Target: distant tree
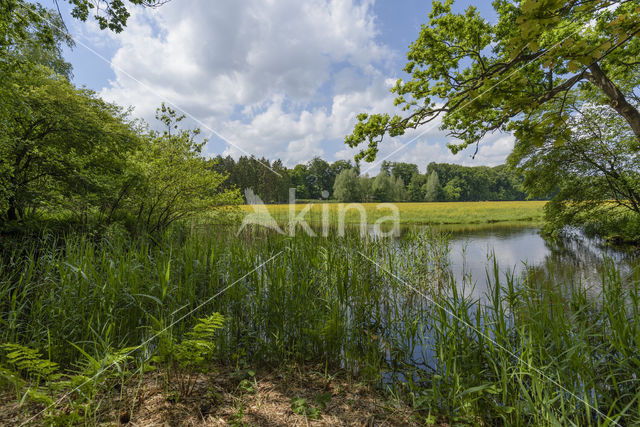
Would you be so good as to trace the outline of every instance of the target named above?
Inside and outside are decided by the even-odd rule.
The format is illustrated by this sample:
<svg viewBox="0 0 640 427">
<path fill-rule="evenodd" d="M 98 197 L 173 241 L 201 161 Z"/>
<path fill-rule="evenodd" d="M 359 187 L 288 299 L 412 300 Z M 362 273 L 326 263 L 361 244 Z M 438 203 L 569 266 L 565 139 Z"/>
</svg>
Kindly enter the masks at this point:
<svg viewBox="0 0 640 427">
<path fill-rule="evenodd" d="M 288 201 L 289 195 L 289 189 L 291 186 L 291 181 L 288 170 L 280 159 L 276 159 L 271 165 L 271 171 L 263 166 L 263 173 L 272 175 L 270 178 L 274 181 L 273 183 L 274 189 L 272 202 L 279 202 L 283 203 Z"/>
<path fill-rule="evenodd" d="M 303 199 L 307 199 L 311 198 L 311 193 L 309 181 L 308 176 L 308 169 L 307 165 L 303 164 L 297 164 L 290 172 L 290 176 L 291 184 L 296 191 L 296 198 Z"/>
<path fill-rule="evenodd" d="M 412 176 L 419 173 L 417 165 L 415 164 L 400 162 L 393 162 L 391 165 L 391 175 L 393 176 L 400 177 L 406 186 L 410 183 Z"/>
<path fill-rule="evenodd" d="M 351 169 L 355 169 L 358 174 L 359 172 L 359 167 L 352 164 L 351 161 L 347 160 L 338 160 L 331 164 L 331 173 L 336 177 L 344 170 Z"/>
<path fill-rule="evenodd" d="M 408 200 L 415 202 L 420 202 L 425 200 L 425 197 L 423 187 L 426 182 L 426 176 L 421 174 L 417 173 L 412 176 L 408 186 L 407 185 Z"/>
<path fill-rule="evenodd" d="M 392 178 L 383 171 L 381 170 L 379 174 L 374 178 L 372 185 L 372 193 L 375 200 L 380 201 L 391 201 L 394 196 L 394 188 Z"/>
<path fill-rule="evenodd" d="M 236 161 L 230 156 L 223 157 L 219 155 L 208 161 L 209 168 L 223 176 L 227 177 L 225 181 L 221 184 L 221 188 L 229 189 L 232 188 L 237 188 L 242 191 L 243 190 L 242 186 L 238 183 L 238 174 L 236 171 Z"/>
<path fill-rule="evenodd" d="M 380 172 L 384 172 L 386 175 L 391 176 L 392 162 L 385 160 L 384 159 L 381 163 Z"/>
<path fill-rule="evenodd" d="M 362 191 L 359 178 L 355 169 L 344 169 L 336 178 L 333 191 L 334 198 L 342 202 L 357 202 L 362 200 Z"/>
<path fill-rule="evenodd" d="M 424 200 L 430 202 L 439 201 L 441 196 L 442 190 L 437 172 L 434 170 L 429 176 L 426 183 L 424 187 Z"/>
<path fill-rule="evenodd" d="M 373 187 L 373 181 L 375 180 L 367 175 L 363 175 L 365 176 L 361 176 L 359 180 L 361 189 L 362 199 L 365 202 L 370 202 L 374 200 Z"/>
<path fill-rule="evenodd" d="M 443 189 L 444 196 L 446 201 L 459 201 L 462 193 L 462 186 L 463 182 L 460 177 L 455 177 L 448 182 Z"/>
<path fill-rule="evenodd" d="M 335 177 L 332 172 L 330 165 L 324 160 L 318 157 L 314 157 L 308 164 L 307 169 L 307 177 L 310 195 L 309 196 L 313 199 L 322 199 L 322 191 L 332 192 Z"/>
<path fill-rule="evenodd" d="M 385 201 L 394 201 L 399 202 L 406 201 L 407 197 L 404 182 L 400 176 L 394 176 L 390 178 L 392 187 L 391 194 L 391 198 Z"/>
</svg>

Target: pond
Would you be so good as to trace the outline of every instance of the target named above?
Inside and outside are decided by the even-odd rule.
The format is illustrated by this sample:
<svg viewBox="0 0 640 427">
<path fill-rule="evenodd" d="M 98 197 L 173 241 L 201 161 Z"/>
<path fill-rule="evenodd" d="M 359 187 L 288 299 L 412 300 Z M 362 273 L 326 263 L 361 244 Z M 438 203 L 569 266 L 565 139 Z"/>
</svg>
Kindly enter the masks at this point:
<svg viewBox="0 0 640 427">
<path fill-rule="evenodd" d="M 500 273 L 499 279 L 503 282 L 509 276 L 520 279 L 526 271 L 554 277 L 556 281 L 571 285 L 597 289 L 602 282 L 602 275 L 605 271 L 606 263 L 613 263 L 620 274 L 627 277 L 633 273 L 638 265 L 637 253 L 627 248 L 615 248 L 608 246 L 598 239 L 588 237 L 578 230 L 568 230 L 563 237 L 555 240 L 543 238 L 538 227 L 494 224 L 495 225 L 459 226 L 438 226 L 437 229 L 449 235 L 449 264 L 453 277 L 458 284 L 465 284 L 465 294 L 480 301 L 484 300 L 488 284 L 495 279 L 493 271 L 495 257 Z M 408 234 L 426 230 L 429 226 L 409 226 L 401 228 L 395 239 L 404 239 Z M 368 234 L 375 236 L 376 230 L 370 226 Z"/>
<path fill-rule="evenodd" d="M 528 277 L 533 285 L 527 289 L 545 294 L 550 289 L 559 289 L 568 299 L 559 300 L 552 297 L 527 300 L 524 306 L 548 307 L 548 304 L 575 304 L 576 299 L 568 296 L 573 293 L 564 290 L 580 290 L 597 301 L 601 301 L 604 282 L 609 287 L 618 280 L 611 280 L 611 274 L 620 274 L 620 283 L 638 286 L 638 261 L 637 252 L 608 246 L 598 239 L 588 237 L 578 230 L 567 230 L 563 237 L 555 240 L 542 238 L 539 227 L 486 225 L 482 226 L 437 227 L 448 236 L 448 255 L 447 264 L 459 295 L 463 295 L 469 304 L 459 302 L 450 305 L 424 290 L 418 304 L 424 304 L 424 311 L 417 310 L 403 318 L 402 313 L 388 322 L 404 325 L 386 338 L 393 348 L 403 350 L 386 351 L 385 356 L 390 368 L 383 377 L 383 382 L 390 383 L 397 381 L 419 381 L 422 371 L 438 371 L 441 361 L 437 352 L 438 340 L 447 340 L 442 336 L 451 336 L 451 332 L 439 335 L 435 334 L 439 320 L 433 321 L 433 325 L 415 333 L 407 333 L 406 325 L 410 325 L 410 318 L 429 318 L 437 305 L 445 308 L 449 322 L 455 323 L 455 319 L 469 319 L 462 328 L 473 335 L 475 327 L 489 332 L 482 332 L 485 339 L 490 340 L 498 334 L 490 325 L 496 320 L 485 313 L 475 320 L 477 309 L 483 306 L 492 310 L 494 293 L 491 289 L 496 283 L 496 265 L 498 279 L 503 287 L 510 276 L 518 289 Z M 403 251 L 403 242 L 411 240 L 412 236 L 429 230 L 426 226 L 402 227 L 394 237 L 397 257 L 408 259 L 412 257 L 411 253 Z M 506 317 L 502 320 L 505 330 L 510 330 L 516 321 L 516 316 L 522 316 L 507 309 L 503 312 Z M 395 369 L 394 366 L 410 366 L 418 368 L 413 374 L 408 376 L 406 371 Z M 633 300 L 624 298 L 618 306 L 633 305 Z M 509 348 L 510 356 L 515 357 L 519 350 Z M 601 322 L 594 315 L 587 324 Z M 519 297 L 517 292 L 505 298 Z M 372 227 L 368 234 L 377 236 Z"/>
</svg>

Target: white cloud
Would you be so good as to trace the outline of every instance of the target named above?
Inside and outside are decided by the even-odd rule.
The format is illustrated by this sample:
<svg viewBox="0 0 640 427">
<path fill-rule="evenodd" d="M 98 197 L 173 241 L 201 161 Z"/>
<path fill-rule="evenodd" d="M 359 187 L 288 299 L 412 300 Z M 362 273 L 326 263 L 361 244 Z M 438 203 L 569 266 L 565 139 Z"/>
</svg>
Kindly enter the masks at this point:
<svg viewBox="0 0 640 427">
<path fill-rule="evenodd" d="M 356 150 L 345 147 L 340 143 L 351 130 L 360 112 L 394 112 L 393 96 L 388 89 L 395 83 L 394 70 L 399 70 L 401 53 L 394 52 L 378 41 L 372 0 L 249 0 L 243 1 L 223 0 L 213 3 L 209 0 L 193 0 L 188 3 L 174 1 L 156 9 L 135 9 L 124 32 L 117 35 L 107 32 L 98 32 L 94 24 L 87 23 L 79 29 L 91 43 L 100 35 L 118 48 L 112 58 L 112 67 L 116 77 L 101 93 L 104 98 L 122 105 L 133 105 L 138 116 L 152 121 L 155 109 L 164 101 L 174 104 L 200 121 L 206 136 L 206 126 L 214 130 L 230 142 L 224 153 L 235 156 L 250 153 L 272 159 L 281 158 L 289 167 L 318 155 L 327 159 L 352 158 Z M 392 156 L 388 160 L 417 162 L 422 170 L 429 161 L 449 161 L 468 164 L 500 164 L 514 143 L 510 137 L 490 137 L 482 144 L 476 161 L 461 161 L 462 153 L 454 158 L 443 144 L 448 140 L 436 126 L 427 133 L 422 129 L 409 132 L 402 138 L 386 139 L 380 147 L 380 160 L 410 139 L 424 133 L 416 141 Z"/>
<path fill-rule="evenodd" d="M 113 58 L 113 65 L 160 90 L 168 85 L 177 89 L 184 101 L 200 100 L 204 97 L 214 101 L 244 105 L 264 102 L 271 95 L 281 93 L 298 100 L 308 100 L 328 78 L 332 62 L 346 61 L 360 67 L 384 58 L 387 50 L 374 42 L 375 30 L 369 2 L 357 6 L 350 1 L 320 1 L 300 2 L 292 0 L 274 1 L 218 1 L 213 6 L 209 0 L 198 0 L 189 2 L 189 8 L 180 2 L 173 2 L 154 10 L 136 10 L 131 17 L 127 30 L 116 37 L 122 46 Z M 136 89 L 118 80 L 105 92 L 120 95 L 117 90 Z"/>
<path fill-rule="evenodd" d="M 361 112 L 378 112 L 391 109 L 393 99 L 384 85 L 377 84 L 375 79 L 373 84 L 363 90 L 334 95 L 329 109 L 321 106 L 313 109 L 304 109 L 298 112 L 286 112 L 283 107 L 284 97 L 276 97 L 264 111 L 255 115 L 250 121 L 236 120 L 225 122 L 222 134 L 234 136 L 230 138 L 234 145 L 241 148 L 230 147 L 224 154 L 237 155 L 246 152 L 268 153 L 270 158 L 280 157 L 286 164 L 291 165 L 308 160 L 315 156 L 327 158 L 342 158 L 338 155 L 324 151 L 323 145 L 328 141 L 341 141 L 353 126 L 356 120 L 356 115 Z"/>
</svg>

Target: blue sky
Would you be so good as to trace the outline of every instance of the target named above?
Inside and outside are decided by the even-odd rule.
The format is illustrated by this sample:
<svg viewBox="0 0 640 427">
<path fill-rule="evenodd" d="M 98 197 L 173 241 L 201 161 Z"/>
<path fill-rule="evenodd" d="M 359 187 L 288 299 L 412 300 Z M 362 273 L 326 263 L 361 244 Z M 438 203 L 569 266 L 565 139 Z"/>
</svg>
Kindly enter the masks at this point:
<svg viewBox="0 0 640 427">
<path fill-rule="evenodd" d="M 405 0 L 271 0 L 220 0 L 175 0 L 157 9 L 135 8 L 125 31 L 118 35 L 98 29 L 94 22 L 82 23 L 72 19 L 64 2 L 62 13 L 77 45 L 65 54 L 74 67 L 74 82 L 95 90 L 107 100 L 134 108 L 134 115 L 153 123 L 154 109 L 164 100 L 190 116 L 190 125 L 198 126 L 209 139 L 206 150 L 209 155 L 240 155 L 253 154 L 273 159 L 281 158 L 289 167 L 318 155 L 328 160 L 352 159 L 355 151 L 344 146 L 343 139 L 355 122 L 355 116 L 362 112 L 394 112 L 393 98 L 388 89 L 402 73 L 407 48 L 416 37 L 431 8 L 431 1 Z M 377 160 L 408 161 L 417 164 L 422 171 L 430 161 L 478 165 L 494 165 L 502 163 L 513 145 L 512 136 L 504 134 L 490 135 L 482 142 L 478 157 L 471 159 L 469 150 L 453 156 L 444 145 L 451 140 L 442 131 L 435 128 L 420 130 L 395 139 L 385 139 Z M 496 18 L 488 2 L 458 1 L 453 8 L 460 11 L 473 3 L 490 21 Z M 378 171 L 376 163 L 362 168 Z"/>
</svg>

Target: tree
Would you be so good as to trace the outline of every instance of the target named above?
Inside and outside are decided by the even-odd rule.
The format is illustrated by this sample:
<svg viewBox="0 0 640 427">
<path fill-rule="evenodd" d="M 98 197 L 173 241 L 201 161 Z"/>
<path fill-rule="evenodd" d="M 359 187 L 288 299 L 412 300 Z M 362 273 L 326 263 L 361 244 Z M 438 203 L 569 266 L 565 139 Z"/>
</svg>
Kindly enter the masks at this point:
<svg viewBox="0 0 640 427">
<path fill-rule="evenodd" d="M 386 160 L 383 160 L 381 164 L 380 171 L 385 173 L 386 175 L 391 176 L 391 173 L 392 163 Z"/>
<path fill-rule="evenodd" d="M 17 220 L 39 207 L 61 206 L 85 213 L 94 206 L 104 210 L 112 201 L 112 196 L 126 177 L 127 155 L 135 149 L 138 142 L 135 131 L 120 108 L 96 97 L 94 93 L 86 89 L 77 89 L 64 77 L 41 65 L 33 65 L 28 73 L 17 71 L 6 77 L 14 88 L 16 96 L 4 100 L 7 111 L 0 117 L 5 129 L 0 136 L 0 201 L 6 220 Z"/>
<path fill-rule="evenodd" d="M 56 15 L 37 3 L 32 3 L 21 0 L 0 0 L 0 58 L 4 57 L 18 45 L 29 39 L 36 41 L 38 45 L 45 47 L 56 45 L 55 35 L 59 27 Z"/>
<path fill-rule="evenodd" d="M 406 201 L 406 192 L 404 183 L 401 177 L 397 176 L 393 176 L 390 180 L 391 180 L 391 198 L 386 201 L 398 201 L 396 202 Z"/>
<path fill-rule="evenodd" d="M 391 201 L 394 195 L 393 192 L 393 183 L 391 177 L 385 173 L 382 169 L 379 174 L 375 178 L 372 183 L 372 193 L 375 200 L 380 201 Z"/>
<path fill-rule="evenodd" d="M 419 174 L 419 171 L 417 165 L 409 163 L 399 162 L 393 162 L 391 165 L 391 175 L 393 176 L 400 177 L 405 184 L 409 184 L 413 175 Z"/>
<path fill-rule="evenodd" d="M 363 202 L 370 202 L 374 199 L 373 188 L 373 181 L 375 180 L 367 175 L 363 175 L 365 176 L 361 176 L 359 181 L 361 190 L 362 198 Z"/>
<path fill-rule="evenodd" d="M 567 131 L 554 134 L 559 144 L 571 138 L 571 129 L 567 125 L 572 112 L 567 107 L 573 103 L 589 103 L 612 106 L 640 142 L 640 115 L 636 90 L 640 82 L 639 62 L 640 48 L 640 9 L 636 1 L 580 0 L 516 1 L 498 0 L 493 3 L 499 19 L 494 25 L 482 18 L 473 6 L 460 15 L 451 11 L 452 0 L 434 2 L 432 11 L 417 40 L 410 46 L 404 71 L 412 75 L 408 81 L 398 80 L 392 91 L 398 94 L 395 103 L 401 107 L 404 115 L 360 114 L 352 134 L 345 141 L 351 148 L 367 142 L 368 146 L 360 151 L 356 158 L 372 161 L 384 136 L 400 136 L 408 129 L 417 128 L 438 118 L 442 118 L 442 125 L 458 142 L 449 146 L 454 153 L 472 144 L 478 144 L 483 136 L 495 130 L 514 131 L 518 144 L 536 144 L 543 140 L 550 127 L 561 127 Z"/>
<path fill-rule="evenodd" d="M 456 177 L 447 182 L 447 183 L 443 189 L 444 196 L 446 201 L 459 201 L 463 191 L 461 185 L 462 187 L 462 180 L 460 177 Z"/>
<path fill-rule="evenodd" d="M 421 174 L 417 173 L 412 176 L 407 188 L 408 196 L 408 200 L 415 202 L 420 202 L 425 200 L 424 192 L 422 187 L 426 184 L 426 176 Z"/>
<path fill-rule="evenodd" d="M 322 194 L 324 191 L 331 192 L 334 183 L 335 177 L 332 172 L 330 165 L 324 160 L 318 157 L 315 157 L 308 163 L 307 172 L 308 187 L 310 192 L 310 198 L 319 199 L 323 197 Z"/>
<path fill-rule="evenodd" d="M 42 47 L 54 45 L 55 32 L 64 27 L 58 13 L 50 11 L 37 2 L 30 2 L 23 0 L 0 0 L 0 58 L 4 56 L 12 47 L 35 35 L 38 39 L 38 45 Z M 85 22 L 92 13 L 94 18 L 102 29 L 108 28 L 117 33 L 123 30 L 130 15 L 126 0 L 67 0 L 72 6 L 71 16 Z M 127 0 L 133 6 L 158 7 L 171 0 Z M 54 0 L 57 6 L 58 0 Z"/>
<path fill-rule="evenodd" d="M 359 174 L 359 168 L 357 165 L 355 166 L 350 162 L 352 161 L 344 160 L 338 160 L 331 164 L 331 172 L 336 178 L 343 170 L 350 169 L 355 169 L 358 174 Z"/>
<path fill-rule="evenodd" d="M 430 175 L 425 185 L 424 194 L 424 200 L 430 202 L 440 201 L 440 194 L 442 190 L 440 184 L 437 172 L 434 170 Z"/>
<path fill-rule="evenodd" d="M 263 176 L 267 176 L 269 173 L 268 179 L 264 182 L 273 186 L 271 201 L 284 203 L 288 202 L 289 196 L 289 189 L 291 186 L 291 181 L 288 170 L 279 158 L 271 163 L 271 171 L 263 166 L 262 169 Z"/>
<path fill-rule="evenodd" d="M 220 190 L 224 176 L 211 170 L 206 159 L 200 154 L 207 140 L 200 142 L 195 141 L 200 130 L 179 130 L 179 123 L 185 116 L 178 116 L 176 112 L 163 104 L 157 111 L 156 118 L 167 126 L 163 132 L 152 131 L 143 141 L 142 149 L 136 152 L 135 157 L 136 164 L 140 171 L 141 179 L 137 181 L 137 185 L 128 192 L 127 202 L 129 211 L 135 214 L 135 222 L 138 229 L 150 232 L 162 230 L 175 221 L 195 214 L 207 211 L 217 206 L 238 204 L 242 200 L 237 189 Z"/>
<path fill-rule="evenodd" d="M 223 157 L 219 155 L 214 158 L 209 160 L 209 168 L 223 176 L 227 177 L 220 187 L 226 189 L 237 188 L 242 191 L 243 187 L 237 181 L 238 174 L 236 171 L 236 161 L 230 156 Z"/>
<path fill-rule="evenodd" d="M 336 178 L 333 191 L 334 198 L 342 202 L 357 202 L 362 200 L 362 193 L 358 175 L 355 169 L 344 169 Z"/>
<path fill-rule="evenodd" d="M 557 144 L 555 136 L 551 133 L 541 145 L 518 145 L 508 160 L 524 173 L 524 184 L 533 196 L 542 196 L 555 192 L 553 199 L 546 205 L 547 231 L 557 231 L 565 225 L 585 225 L 593 231 L 603 234 L 618 234 L 634 240 L 640 239 L 640 145 L 632 130 L 616 112 L 613 108 L 594 105 L 583 105 L 572 119 L 571 124 L 573 137 L 564 144 Z"/>
<path fill-rule="evenodd" d="M 291 177 L 291 185 L 295 188 L 296 192 L 296 197 L 300 199 L 307 199 L 311 198 L 311 192 L 309 188 L 308 171 L 307 165 L 301 164 L 297 164 L 290 173 Z"/>
</svg>

